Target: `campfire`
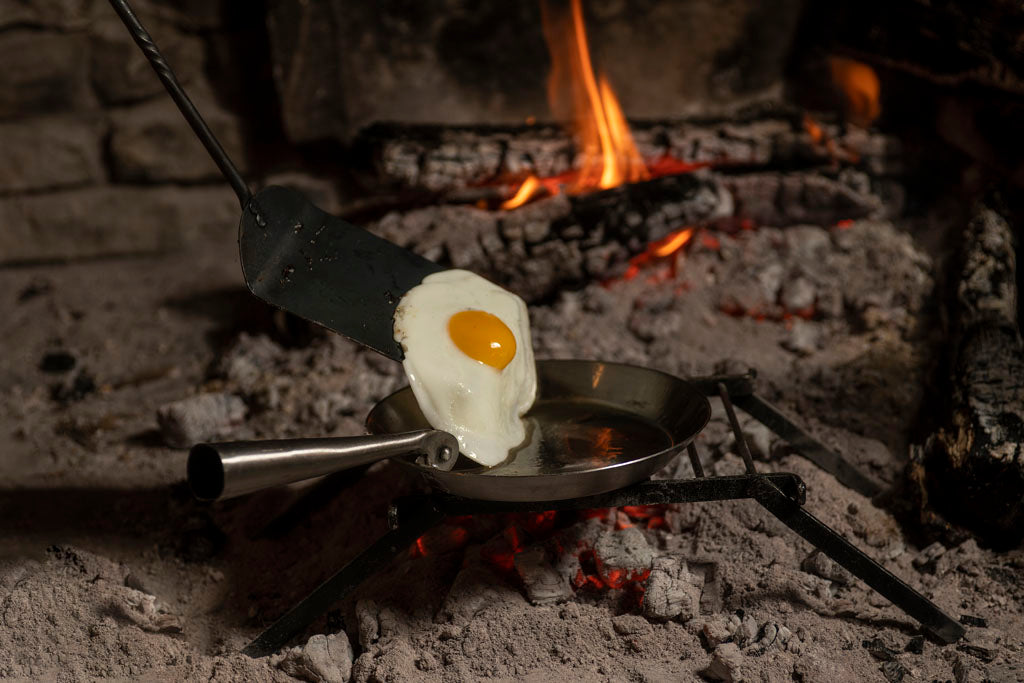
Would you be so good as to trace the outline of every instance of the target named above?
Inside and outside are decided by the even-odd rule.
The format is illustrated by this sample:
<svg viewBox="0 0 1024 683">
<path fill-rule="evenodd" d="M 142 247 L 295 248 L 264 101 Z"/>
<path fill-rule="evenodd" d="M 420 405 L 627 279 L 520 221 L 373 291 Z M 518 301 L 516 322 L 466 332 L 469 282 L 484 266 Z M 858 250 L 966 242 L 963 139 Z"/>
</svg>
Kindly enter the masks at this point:
<svg viewBox="0 0 1024 683">
<path fill-rule="evenodd" d="M 339 681 L 523 679 L 642 680 L 1015 680 L 1020 674 L 1021 529 L 1024 351 L 1019 322 L 1020 159 L 1012 131 L 1021 108 L 1020 9 L 988 1 L 972 7 L 840 3 L 826 12 L 806 4 L 610 3 L 558 0 L 488 6 L 429 2 L 415 9 L 362 2 L 285 3 L 256 9 L 139 7 L 148 39 L 118 0 L 119 16 L 62 16 L 33 5 L 0 22 L 0 48 L 13 62 L 0 93 L 0 203 L 10 360 L 2 369 L 10 487 L 0 518 L 12 554 L 0 557 L 0 676 Z M 539 380 L 533 430 L 507 463 L 484 468 L 423 416 L 403 370 L 393 311 L 425 276 L 466 269 L 524 300 Z"/>
<path fill-rule="evenodd" d="M 605 74 L 595 70 L 591 57 L 580 0 L 573 0 L 567 8 L 554 8 L 555 3 L 542 2 L 545 38 L 551 58 L 551 67 L 547 83 L 548 102 L 554 118 L 567 122 L 578 152 L 574 168 L 554 176 L 539 177 L 533 172 L 521 183 L 510 198 L 500 204 L 501 209 L 513 210 L 538 197 L 562 194 L 581 194 L 694 170 L 704 167 L 704 163 L 689 163 L 666 154 L 649 161 L 641 156 L 615 93 Z"/>
<path fill-rule="evenodd" d="M 634 182 L 650 179 L 650 173 L 637 149 L 618 101 L 605 75 L 594 71 L 585 29 L 582 8 L 579 0 L 573 0 L 568 12 L 558 12 L 548 3 L 543 3 L 544 31 L 552 62 L 547 88 L 552 113 L 557 117 L 571 121 L 572 131 L 578 136 L 581 161 L 580 168 L 559 177 L 539 178 L 532 174 L 523 183 L 512 198 L 502 204 L 502 209 L 514 209 L 532 198 L 539 187 L 554 195 L 564 190 L 576 194 L 599 189 L 609 189 L 626 182 Z"/>
</svg>

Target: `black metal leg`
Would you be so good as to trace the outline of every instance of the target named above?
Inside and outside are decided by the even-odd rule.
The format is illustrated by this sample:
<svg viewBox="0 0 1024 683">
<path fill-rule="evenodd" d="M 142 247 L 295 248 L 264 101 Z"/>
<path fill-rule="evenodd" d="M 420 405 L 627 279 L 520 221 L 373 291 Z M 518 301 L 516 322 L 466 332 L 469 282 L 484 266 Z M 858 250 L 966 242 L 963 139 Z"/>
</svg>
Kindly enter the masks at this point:
<svg viewBox="0 0 1024 683">
<path fill-rule="evenodd" d="M 326 476 L 280 514 L 274 518 L 257 534 L 255 538 L 281 538 L 288 534 L 299 524 L 306 520 L 337 497 L 341 492 L 359 482 L 370 465 L 340 471 Z"/>
<path fill-rule="evenodd" d="M 832 559 L 919 622 L 945 643 L 957 642 L 964 634 L 966 629 L 936 605 L 854 546 L 791 499 L 765 478 L 755 484 L 757 501 L 777 518 Z"/>
<path fill-rule="evenodd" d="M 699 458 L 699 455 L 693 442 L 691 441 L 687 447 L 687 451 L 690 462 L 695 475 L 698 478 L 704 478 L 704 473 L 702 465 Z"/>
<path fill-rule="evenodd" d="M 251 657 L 263 657 L 280 650 L 284 645 L 357 587 L 367 577 L 383 569 L 392 559 L 405 550 L 428 530 L 440 522 L 446 516 L 430 504 L 429 497 L 422 497 L 416 509 L 408 509 L 402 516 L 401 524 L 387 533 L 327 580 L 251 642 L 242 652 Z"/>
<path fill-rule="evenodd" d="M 737 450 L 744 462 L 746 470 L 750 475 L 756 472 L 749 449 L 735 413 L 726 384 L 720 382 L 718 385 L 718 394 L 723 404 L 729 422 L 735 436 Z"/>
<path fill-rule="evenodd" d="M 837 453 L 827 448 L 808 434 L 772 405 L 755 394 L 734 397 L 734 404 L 784 439 L 800 454 L 825 471 L 833 475 L 842 484 L 870 498 L 879 494 L 882 489 L 877 483 L 845 460 Z"/>
<path fill-rule="evenodd" d="M 831 474 L 844 485 L 870 498 L 879 494 L 882 490 L 879 484 L 857 469 L 839 454 L 829 449 L 812 437 L 771 404 L 753 392 L 756 373 L 752 369 L 743 374 L 719 375 L 690 378 L 686 380 L 707 396 L 722 396 L 722 385 L 733 404 L 763 424 L 790 444 L 796 452 L 806 458 L 824 471 Z"/>
</svg>

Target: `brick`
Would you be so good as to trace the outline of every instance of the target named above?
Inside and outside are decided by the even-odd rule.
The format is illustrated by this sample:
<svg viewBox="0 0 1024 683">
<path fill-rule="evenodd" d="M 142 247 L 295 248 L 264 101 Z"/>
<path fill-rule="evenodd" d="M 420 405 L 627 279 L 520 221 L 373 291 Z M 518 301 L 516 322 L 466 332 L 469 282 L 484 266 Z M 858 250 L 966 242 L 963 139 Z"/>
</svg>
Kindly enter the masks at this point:
<svg viewBox="0 0 1024 683">
<path fill-rule="evenodd" d="M 57 28 L 63 30 L 70 30 L 83 28 L 88 24 L 91 13 L 97 4 L 97 0 L 0 0 L 0 30 L 12 27 L 34 27 Z"/>
<path fill-rule="evenodd" d="M 130 103 L 163 93 L 164 88 L 148 61 L 136 45 L 119 19 L 115 16 L 96 21 L 91 30 L 91 81 L 103 102 L 114 104 Z M 142 20 L 181 83 L 188 84 L 198 80 L 204 63 L 204 45 L 200 38 L 184 34 L 169 24 L 142 16 Z"/>
<path fill-rule="evenodd" d="M 50 117 L 0 124 L 0 194 L 43 190 L 101 183 L 105 178 L 101 155 L 101 142 L 104 126 L 98 123 L 65 117 Z"/>
<path fill-rule="evenodd" d="M 0 199 L 0 263 L 17 263 L 90 258 L 131 253 L 153 253 L 197 243 L 210 236 L 234 233 L 240 213 L 236 198 L 227 186 L 189 188 L 169 187 L 154 188 L 102 187 Z"/>
<path fill-rule="evenodd" d="M 5 119 L 73 110 L 92 109 L 96 107 L 95 98 L 89 87 L 88 72 L 88 40 L 84 34 L 56 34 L 39 31 L 18 29 L 0 33 L 0 98 L 0 119 Z"/>
<path fill-rule="evenodd" d="M 113 118 L 113 128 L 109 143 L 109 154 L 114 178 L 119 181 L 136 182 L 192 182 L 217 179 L 221 177 L 218 169 L 175 105 L 167 96 L 135 107 L 120 111 Z M 195 104 L 234 162 L 244 168 L 242 133 L 238 120 L 205 97 L 194 97 Z"/>
</svg>

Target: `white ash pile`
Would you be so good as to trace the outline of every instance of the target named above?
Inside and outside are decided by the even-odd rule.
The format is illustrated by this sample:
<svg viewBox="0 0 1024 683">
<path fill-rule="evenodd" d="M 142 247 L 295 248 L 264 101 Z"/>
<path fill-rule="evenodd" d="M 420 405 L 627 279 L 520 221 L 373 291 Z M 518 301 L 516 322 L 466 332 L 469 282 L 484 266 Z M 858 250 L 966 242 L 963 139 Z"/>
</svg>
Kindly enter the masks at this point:
<svg viewBox="0 0 1024 683">
<path fill-rule="evenodd" d="M 54 545 L 38 560 L 22 562 L 0 557 L 0 593 L 3 597 L 4 628 L 0 630 L 0 677 L 22 680 L 68 680 L 149 678 L 175 680 L 217 677 L 266 683 L 277 679 L 264 663 L 233 652 L 214 659 L 201 655 L 181 633 L 191 627 L 187 610 L 160 581 L 134 572 L 123 563 L 70 545 Z M 210 574 L 205 583 L 221 581 Z M 155 594 L 166 595 L 166 602 Z"/>
<path fill-rule="evenodd" d="M 965 642 L 947 647 L 920 635 L 914 622 L 789 531 L 751 501 L 668 506 L 659 512 L 665 523 L 649 528 L 622 508 L 587 517 L 541 540 L 515 534 L 523 543 L 516 552 L 507 531 L 464 548 L 399 560 L 385 575 L 373 578 L 344 609 L 344 620 L 362 648 L 353 668 L 354 681 L 372 681 L 415 676 L 430 680 L 513 678 L 540 674 L 602 680 L 640 676 L 651 679 L 746 681 L 755 680 L 886 680 L 979 677 L 1010 681 L 1022 660 L 1005 628 L 1022 617 L 1008 615 L 1004 608 L 1023 584 L 1020 572 L 1002 585 L 985 575 L 1008 576 L 999 559 L 971 543 L 956 549 L 913 550 L 889 514 L 792 455 L 777 466 L 801 474 L 809 483 L 808 507 L 930 598 L 954 610 L 993 612 L 982 604 L 1004 604 L 999 628 L 984 618 L 963 615 L 962 622 L 970 625 Z M 447 589 L 436 596 L 414 588 L 417 575 L 448 571 Z M 742 466 L 737 455 L 728 455 L 716 463 L 723 470 Z M 993 595 L 986 599 L 971 586 L 980 580 Z"/>
</svg>

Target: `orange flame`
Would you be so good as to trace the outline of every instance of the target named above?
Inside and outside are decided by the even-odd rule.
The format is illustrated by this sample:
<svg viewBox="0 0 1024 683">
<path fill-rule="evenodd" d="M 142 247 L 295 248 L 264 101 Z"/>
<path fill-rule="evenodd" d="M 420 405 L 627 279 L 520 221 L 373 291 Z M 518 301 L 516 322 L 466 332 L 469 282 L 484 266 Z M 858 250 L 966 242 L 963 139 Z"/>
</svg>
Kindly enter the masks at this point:
<svg viewBox="0 0 1024 683">
<path fill-rule="evenodd" d="M 666 155 L 646 163 L 637 148 L 618 100 L 604 73 L 595 73 L 586 37 L 581 0 L 571 0 L 567 8 L 563 3 L 555 10 L 548 0 L 542 0 L 542 16 L 545 39 L 550 52 L 552 65 L 547 84 L 548 99 L 552 112 L 557 119 L 568 121 L 572 132 L 578 136 L 580 167 L 551 177 L 529 176 L 510 198 L 501 204 L 502 210 L 514 209 L 539 196 L 557 194 L 563 191 L 576 194 L 664 176 L 686 173 L 709 166 L 710 162 L 688 162 Z"/>
<path fill-rule="evenodd" d="M 516 208 L 524 204 L 532 198 L 541 184 L 540 179 L 536 176 L 531 174 L 518 189 L 515 195 L 501 204 L 501 208 L 507 210 Z"/>
<path fill-rule="evenodd" d="M 606 189 L 628 182 L 646 180 L 650 176 L 636 147 L 618 101 L 605 76 L 594 72 L 585 30 L 580 0 L 571 0 L 569 16 L 553 13 L 547 2 L 542 5 L 545 37 L 552 57 L 552 67 L 548 82 L 548 96 L 552 111 L 557 117 L 571 119 L 574 131 L 579 135 L 582 154 L 582 164 L 577 178 L 568 191 L 576 193 L 594 189 Z"/>
<path fill-rule="evenodd" d="M 832 79 L 842 92 L 845 98 L 846 112 L 851 122 L 864 127 L 868 126 L 881 114 L 880 97 L 880 83 L 877 75 L 871 67 L 863 63 L 848 58 L 832 56 L 828 59 Z"/>
<path fill-rule="evenodd" d="M 668 259 L 679 251 L 690 242 L 694 235 L 694 228 L 687 227 L 673 232 L 661 239 L 650 243 L 645 251 L 631 258 L 627 269 L 622 276 L 622 280 L 631 280 L 639 274 L 642 269 L 654 263 L 661 263 L 670 260 L 670 277 L 675 277 L 677 265 L 676 259 Z"/>
</svg>

